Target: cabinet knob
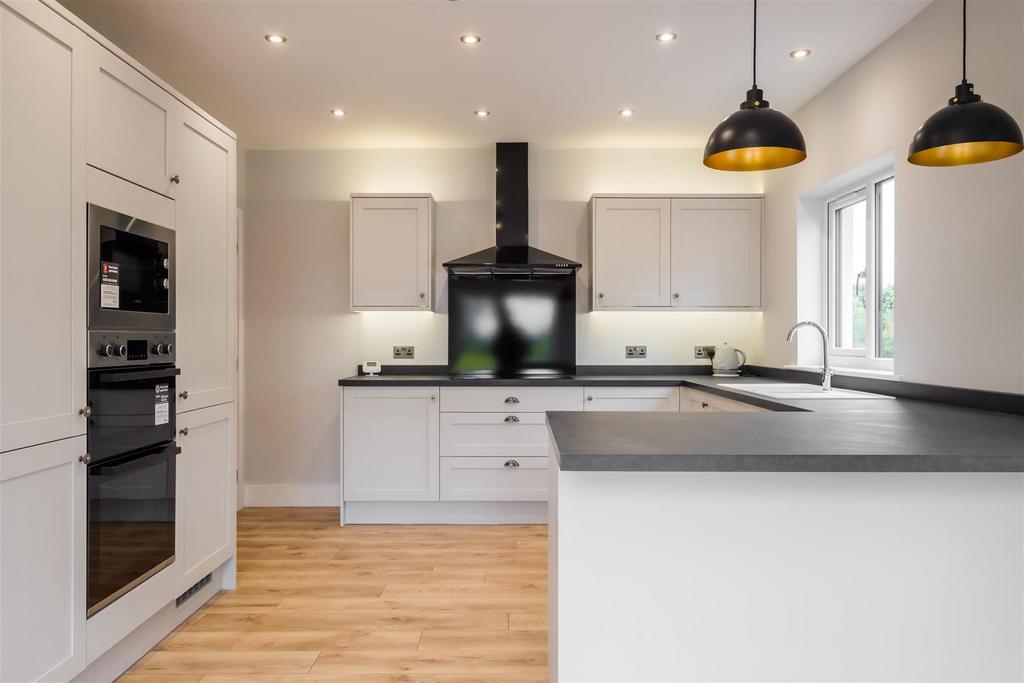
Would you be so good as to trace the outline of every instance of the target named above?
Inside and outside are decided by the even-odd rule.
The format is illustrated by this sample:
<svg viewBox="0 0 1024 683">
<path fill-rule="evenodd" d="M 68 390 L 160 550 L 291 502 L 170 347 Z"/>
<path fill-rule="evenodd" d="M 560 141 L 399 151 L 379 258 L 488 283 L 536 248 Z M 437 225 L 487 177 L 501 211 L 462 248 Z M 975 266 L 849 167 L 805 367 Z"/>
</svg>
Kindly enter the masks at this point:
<svg viewBox="0 0 1024 683">
<path fill-rule="evenodd" d="M 518 423 L 521 421 L 520 420 L 517 416 L 513 415 L 508 415 L 504 420 L 505 423 Z"/>
<path fill-rule="evenodd" d="M 79 415 L 88 418 L 92 416 L 92 407 L 87 405 L 79 410 Z"/>
<path fill-rule="evenodd" d="M 504 401 L 504 403 L 509 404 L 518 404 L 521 402 L 520 401 L 517 397 L 513 396 L 508 396 Z"/>
<path fill-rule="evenodd" d="M 86 465 L 91 464 L 92 460 L 91 455 L 87 453 L 78 457 L 78 461 Z"/>
<path fill-rule="evenodd" d="M 434 394 L 433 393 L 430 397 L 430 400 L 435 401 L 437 398 L 438 397 Z"/>
<path fill-rule="evenodd" d="M 678 299 L 680 298 L 680 294 L 678 292 L 674 292 L 676 293 L 673 293 L 673 299 Z"/>
<path fill-rule="evenodd" d="M 175 184 L 179 184 L 180 182 L 180 176 L 176 174 L 170 177 L 170 182 L 174 183 Z"/>
<path fill-rule="evenodd" d="M 602 292 L 598 293 L 598 298 L 599 298 L 603 299 L 605 295 L 603 294 L 605 293 Z"/>
<path fill-rule="evenodd" d="M 709 407 L 709 406 L 708 402 L 704 401 L 701 403 L 701 407 L 705 409 Z"/>
<path fill-rule="evenodd" d="M 177 395 L 183 400 L 187 400 L 188 398 L 188 392 L 189 391 L 186 390 L 182 391 Z"/>
<path fill-rule="evenodd" d="M 586 401 L 593 401 L 593 397 L 592 395 L 588 395 L 587 397 L 586 395 Z"/>
<path fill-rule="evenodd" d="M 520 467 L 520 463 L 517 460 L 511 459 L 504 463 L 504 467 L 509 468 L 513 468 Z"/>
<path fill-rule="evenodd" d="M 425 293 L 421 292 L 420 294 L 419 292 L 419 298 L 424 299 L 425 297 Z"/>
<path fill-rule="evenodd" d="M 184 427 L 179 430 L 179 434 L 183 436 L 187 436 L 189 433 L 189 429 L 186 427 Z"/>
</svg>

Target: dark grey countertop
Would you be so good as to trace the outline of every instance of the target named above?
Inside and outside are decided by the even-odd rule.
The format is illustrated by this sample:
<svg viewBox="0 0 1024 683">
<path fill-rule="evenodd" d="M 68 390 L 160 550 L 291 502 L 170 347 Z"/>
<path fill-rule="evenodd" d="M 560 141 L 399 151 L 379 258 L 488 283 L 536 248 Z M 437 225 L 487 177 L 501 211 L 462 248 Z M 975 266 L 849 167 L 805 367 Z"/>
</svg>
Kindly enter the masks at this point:
<svg viewBox="0 0 1024 683">
<path fill-rule="evenodd" d="M 445 387 L 514 386 L 558 387 L 597 386 L 681 386 L 685 380 L 698 376 L 685 374 L 608 374 L 590 374 L 554 379 L 477 379 L 459 378 L 446 375 L 393 374 L 394 375 L 354 376 L 338 380 L 339 386 L 441 386 Z"/>
<path fill-rule="evenodd" d="M 548 412 L 548 424 L 558 449 L 558 465 L 562 471 L 746 471 L 773 472 L 1024 472 L 1024 417 L 907 399 L 841 399 L 782 401 L 759 399 L 728 387 L 730 383 L 765 381 L 755 378 L 729 379 L 686 377 L 682 384 L 769 408 L 777 412 L 749 413 L 698 413 Z"/>
</svg>

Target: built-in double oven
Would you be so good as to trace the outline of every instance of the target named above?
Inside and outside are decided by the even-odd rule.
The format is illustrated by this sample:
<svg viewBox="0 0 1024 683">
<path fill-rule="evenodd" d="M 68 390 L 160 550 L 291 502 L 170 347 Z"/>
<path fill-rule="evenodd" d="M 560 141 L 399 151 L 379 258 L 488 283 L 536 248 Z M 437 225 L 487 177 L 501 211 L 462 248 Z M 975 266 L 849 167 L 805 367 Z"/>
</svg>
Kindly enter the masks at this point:
<svg viewBox="0 0 1024 683">
<path fill-rule="evenodd" d="M 175 365 L 175 258 L 174 231 L 91 203 L 88 207 L 89 339 L 87 457 L 87 616 L 91 616 L 174 562 L 176 502 L 175 385 L 179 371 Z"/>
</svg>

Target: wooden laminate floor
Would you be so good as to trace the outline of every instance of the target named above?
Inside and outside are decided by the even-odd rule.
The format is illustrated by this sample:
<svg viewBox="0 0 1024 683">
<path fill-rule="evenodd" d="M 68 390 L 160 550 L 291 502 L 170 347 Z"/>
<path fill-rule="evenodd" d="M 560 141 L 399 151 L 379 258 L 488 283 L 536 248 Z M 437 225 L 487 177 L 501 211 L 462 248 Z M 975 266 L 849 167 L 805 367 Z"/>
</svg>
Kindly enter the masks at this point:
<svg viewBox="0 0 1024 683">
<path fill-rule="evenodd" d="M 537 683 L 547 680 L 546 576 L 546 526 L 337 526 L 337 508 L 247 508 L 238 515 L 238 590 L 222 592 L 153 649 L 118 680 L 127 683 Z"/>
</svg>

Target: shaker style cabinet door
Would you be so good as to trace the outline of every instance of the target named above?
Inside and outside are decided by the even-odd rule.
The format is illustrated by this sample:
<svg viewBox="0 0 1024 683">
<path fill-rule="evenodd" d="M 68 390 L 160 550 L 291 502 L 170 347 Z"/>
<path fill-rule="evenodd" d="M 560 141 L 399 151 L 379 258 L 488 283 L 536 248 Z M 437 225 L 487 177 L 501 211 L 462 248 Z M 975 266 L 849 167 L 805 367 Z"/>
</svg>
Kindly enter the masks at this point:
<svg viewBox="0 0 1024 683">
<path fill-rule="evenodd" d="M 89 164 L 166 196 L 175 197 L 178 185 L 175 179 L 180 179 L 175 157 L 176 151 L 175 136 L 183 107 L 175 98 L 98 43 L 89 39 L 88 92 L 88 160 Z"/>
<path fill-rule="evenodd" d="M 761 272 L 762 198 L 681 198 L 672 200 L 671 242 L 672 260 L 672 305 L 683 308 L 757 308 L 761 306 Z"/>
<path fill-rule="evenodd" d="M 177 442 L 181 450 L 177 457 L 176 491 L 177 505 L 175 562 L 177 569 L 177 589 L 180 594 L 235 554 L 236 522 L 236 404 L 230 403 L 187 413 L 176 420 L 179 431 Z"/>
<path fill-rule="evenodd" d="M 653 198 L 594 198 L 592 209 L 592 228 L 593 308 L 666 307 L 670 305 L 670 199 Z"/>
<path fill-rule="evenodd" d="M 86 403 L 86 301 L 85 122 L 86 46 L 89 38 L 40 2 L 20 0 L 0 4 L 0 312 L 0 452 L 84 434 L 87 419 L 78 413 Z"/>
<path fill-rule="evenodd" d="M 349 387 L 344 390 L 343 441 L 344 501 L 435 501 L 439 499 L 439 405 L 437 387 L 398 387 L 376 388 Z"/>
<path fill-rule="evenodd" d="M 86 453 L 86 438 L 82 436 L 0 454 L 0 535 L 4 549 L 0 556 L 0 681 L 70 680 L 84 668 L 86 663 L 86 466 L 77 459 Z"/>
<path fill-rule="evenodd" d="M 178 381 L 179 399 L 176 403 L 179 413 L 236 400 L 237 374 L 237 293 L 236 140 L 190 110 L 184 109 L 177 137 L 181 181 L 176 202 L 177 296 L 177 362 L 182 371 Z"/>
<path fill-rule="evenodd" d="M 430 310 L 432 303 L 432 220 L 433 204 L 430 196 L 387 196 L 353 195 L 351 201 L 351 305 L 354 310 Z"/>
</svg>

